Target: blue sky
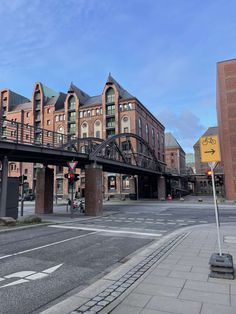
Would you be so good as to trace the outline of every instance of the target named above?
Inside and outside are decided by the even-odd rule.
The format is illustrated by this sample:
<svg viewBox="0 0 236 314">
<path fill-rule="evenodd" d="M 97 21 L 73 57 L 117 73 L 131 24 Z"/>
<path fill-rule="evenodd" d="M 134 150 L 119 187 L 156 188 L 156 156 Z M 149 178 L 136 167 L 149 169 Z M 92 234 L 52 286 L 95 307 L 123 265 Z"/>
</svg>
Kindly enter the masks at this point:
<svg viewBox="0 0 236 314">
<path fill-rule="evenodd" d="M 66 92 L 71 81 L 90 95 L 97 95 L 102 92 L 108 73 L 111 72 L 114 78 L 126 89 L 140 100 L 165 126 L 167 131 L 171 131 L 187 153 L 191 151 L 194 144 L 207 128 L 217 124 L 215 104 L 216 62 L 236 57 L 236 2 L 232 0 L 207 0 L 203 1 L 183 0 L 63 0 L 0 0 L 0 88 L 7 87 L 27 97 L 31 98 L 34 82 L 39 81 L 56 90 Z"/>
</svg>

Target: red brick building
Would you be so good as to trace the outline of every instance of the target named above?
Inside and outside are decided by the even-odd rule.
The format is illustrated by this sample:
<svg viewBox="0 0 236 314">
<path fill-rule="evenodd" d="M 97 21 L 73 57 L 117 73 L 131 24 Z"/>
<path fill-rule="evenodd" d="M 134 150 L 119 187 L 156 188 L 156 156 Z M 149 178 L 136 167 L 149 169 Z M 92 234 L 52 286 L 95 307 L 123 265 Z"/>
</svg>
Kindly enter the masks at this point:
<svg viewBox="0 0 236 314">
<path fill-rule="evenodd" d="M 236 200 L 236 59 L 219 62 L 217 65 L 217 110 L 219 131 L 220 143 L 221 151 L 222 163 L 225 179 L 225 184 L 226 198 L 230 200 Z"/>
<path fill-rule="evenodd" d="M 2 89 L 0 96 L 0 112 L 1 116 L 10 120 L 19 122 L 37 127 L 46 129 L 50 132 L 57 132 L 80 138 L 91 137 L 95 137 L 105 139 L 115 134 L 127 132 L 137 134 L 147 141 L 155 152 L 158 159 L 161 163 L 165 163 L 164 138 L 164 127 L 136 97 L 131 94 L 117 83 L 110 73 L 100 96 L 91 96 L 86 93 L 71 83 L 67 93 L 57 92 L 47 87 L 40 82 L 35 83 L 31 100 L 23 96 L 17 94 L 8 89 Z M 104 193 L 113 195 L 118 194 L 128 194 L 134 192 L 134 179 L 130 176 L 112 173 L 108 173 L 104 182 Z M 9 176 L 19 176 L 23 174 L 27 175 L 27 179 L 28 187 L 34 191 L 36 182 L 36 169 L 42 165 L 16 162 L 10 164 L 9 171 Z M 64 167 L 54 167 L 54 174 L 55 180 L 54 189 L 54 193 L 65 197 L 68 195 L 68 183 L 64 176 L 68 169 Z M 83 170 L 81 170 L 81 179 L 77 184 L 76 188 L 83 196 L 85 179 Z M 40 139 L 40 130 L 34 134 L 36 141 Z"/>
<path fill-rule="evenodd" d="M 173 196 L 180 196 L 185 194 L 188 190 L 187 174 L 186 169 L 185 153 L 182 147 L 171 133 L 165 133 L 165 148 L 166 168 L 167 194 L 171 194 Z"/>
</svg>

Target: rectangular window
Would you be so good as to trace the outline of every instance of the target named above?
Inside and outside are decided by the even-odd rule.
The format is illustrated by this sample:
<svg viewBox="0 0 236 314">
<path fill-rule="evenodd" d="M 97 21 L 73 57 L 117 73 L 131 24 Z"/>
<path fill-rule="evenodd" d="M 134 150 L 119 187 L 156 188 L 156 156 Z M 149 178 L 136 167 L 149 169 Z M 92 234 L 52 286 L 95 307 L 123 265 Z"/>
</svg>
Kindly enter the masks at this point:
<svg viewBox="0 0 236 314">
<path fill-rule="evenodd" d="M 82 137 L 85 138 L 87 137 L 87 133 L 86 132 L 82 134 Z"/>
<path fill-rule="evenodd" d="M 28 169 L 25 169 L 24 172 L 24 174 L 27 174 L 28 173 Z"/>
<path fill-rule="evenodd" d="M 50 125 L 51 124 L 51 120 L 47 120 L 47 125 Z"/>
<path fill-rule="evenodd" d="M 124 127 L 123 133 L 124 132 L 125 133 L 129 133 L 129 128 L 128 127 Z"/>
<path fill-rule="evenodd" d="M 106 108 L 106 115 L 114 115 L 115 113 L 115 105 L 107 105 Z"/>
<path fill-rule="evenodd" d="M 83 112 L 81 110 L 80 114 L 80 118 L 83 118 Z"/>
<path fill-rule="evenodd" d="M 76 119 L 76 112 L 69 112 L 68 117 L 68 121 L 75 121 Z"/>
<path fill-rule="evenodd" d="M 107 118 L 106 123 L 106 127 L 115 127 L 115 118 L 113 117 L 109 118 Z"/>
<path fill-rule="evenodd" d="M 30 113 L 28 111 L 26 114 L 27 119 L 30 115 Z"/>
<path fill-rule="evenodd" d="M 55 120 L 57 123 L 59 121 L 59 117 L 60 116 L 56 115 Z"/>
</svg>

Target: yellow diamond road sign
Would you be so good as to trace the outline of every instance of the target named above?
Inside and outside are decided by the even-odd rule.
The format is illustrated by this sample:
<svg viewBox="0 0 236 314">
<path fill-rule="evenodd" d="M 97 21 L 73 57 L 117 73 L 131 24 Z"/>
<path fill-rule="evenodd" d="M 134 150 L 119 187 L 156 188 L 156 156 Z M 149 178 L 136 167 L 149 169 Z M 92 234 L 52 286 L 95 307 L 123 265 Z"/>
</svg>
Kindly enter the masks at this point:
<svg viewBox="0 0 236 314">
<path fill-rule="evenodd" d="M 220 154 L 219 139 L 217 135 L 208 135 L 210 136 L 201 137 L 200 140 L 201 162 L 207 162 L 220 161 L 221 159 Z"/>
</svg>

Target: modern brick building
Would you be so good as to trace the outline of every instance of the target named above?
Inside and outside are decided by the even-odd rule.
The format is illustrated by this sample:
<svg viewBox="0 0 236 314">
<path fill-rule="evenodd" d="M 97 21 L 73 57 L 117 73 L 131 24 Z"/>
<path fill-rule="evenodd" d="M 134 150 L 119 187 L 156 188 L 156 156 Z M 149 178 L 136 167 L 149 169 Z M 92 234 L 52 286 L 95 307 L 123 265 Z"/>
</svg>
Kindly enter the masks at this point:
<svg viewBox="0 0 236 314">
<path fill-rule="evenodd" d="M 56 132 L 80 138 L 91 137 L 95 137 L 105 139 L 115 134 L 128 132 L 137 134 L 147 141 L 154 151 L 160 163 L 164 164 L 165 160 L 164 141 L 164 127 L 138 99 L 118 84 L 116 80 L 109 74 L 108 78 L 100 95 L 94 96 L 89 95 L 71 83 L 67 93 L 57 92 L 47 87 L 40 82 L 36 82 L 33 88 L 32 98 L 29 99 L 21 95 L 17 94 L 6 88 L 1 90 L 0 99 L 0 115 L 5 118 L 48 130 L 48 132 Z M 135 186 L 133 177 L 114 173 L 107 173 L 105 176 L 103 190 L 105 194 L 116 195 L 134 193 Z M 9 169 L 9 176 L 14 176 L 27 175 L 27 187 L 34 192 L 36 183 L 36 169 L 42 165 L 16 162 L 11 162 Z M 69 188 L 67 180 L 63 175 L 69 170 L 65 167 L 54 167 L 54 193 L 67 198 Z M 83 196 L 85 185 L 84 170 L 79 171 L 81 175 L 81 180 L 76 183 L 76 189 Z M 140 187 L 140 191 L 146 196 L 150 197 L 154 196 L 148 185 L 148 181 L 144 178 L 140 181 L 140 185 L 145 183 L 145 188 Z M 40 130 L 34 134 L 36 141 L 40 139 Z"/>
<path fill-rule="evenodd" d="M 217 65 L 217 110 L 219 131 L 220 143 L 221 151 L 222 163 L 225 179 L 225 184 L 226 198 L 230 200 L 236 200 L 236 59 L 219 62 Z"/>
</svg>

